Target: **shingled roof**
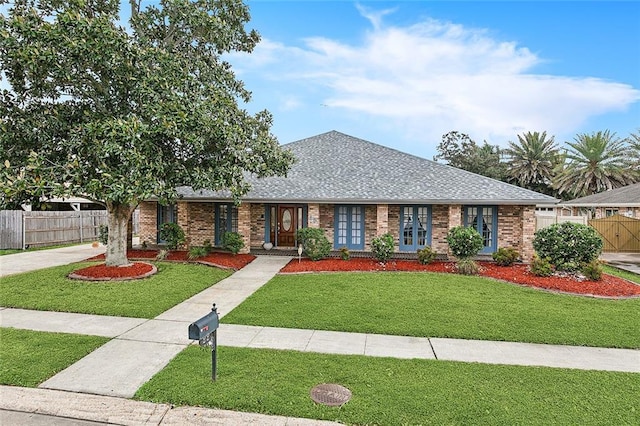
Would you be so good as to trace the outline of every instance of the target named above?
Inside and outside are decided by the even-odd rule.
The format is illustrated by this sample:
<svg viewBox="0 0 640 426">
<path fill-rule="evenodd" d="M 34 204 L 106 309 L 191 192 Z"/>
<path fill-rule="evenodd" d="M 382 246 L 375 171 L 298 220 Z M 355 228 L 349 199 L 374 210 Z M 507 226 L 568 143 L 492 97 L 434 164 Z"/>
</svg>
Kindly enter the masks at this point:
<svg viewBox="0 0 640 426">
<path fill-rule="evenodd" d="M 638 183 L 614 189 L 609 190 L 595 194 L 560 203 L 561 206 L 590 207 L 595 207 L 599 206 L 604 207 L 640 207 L 640 183 Z"/>
<path fill-rule="evenodd" d="M 335 131 L 321 134 L 281 146 L 292 151 L 297 160 L 286 177 L 272 177 L 261 179 L 248 177 L 253 189 L 242 199 L 249 202 L 284 202 L 357 203 L 365 204 L 386 203 L 436 204 L 509 204 L 513 205 L 554 204 L 558 201 L 552 197 L 412 155 Z M 184 200 L 216 200 L 228 198 L 227 194 L 210 191 L 194 191 L 188 187 L 182 187 L 177 189 Z"/>
</svg>

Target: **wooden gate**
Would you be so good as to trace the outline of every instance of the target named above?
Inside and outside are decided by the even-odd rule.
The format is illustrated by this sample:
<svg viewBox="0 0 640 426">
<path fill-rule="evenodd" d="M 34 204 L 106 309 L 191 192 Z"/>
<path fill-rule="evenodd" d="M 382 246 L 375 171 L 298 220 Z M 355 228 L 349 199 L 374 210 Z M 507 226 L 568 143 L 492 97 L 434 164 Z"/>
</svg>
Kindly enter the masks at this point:
<svg viewBox="0 0 640 426">
<path fill-rule="evenodd" d="M 603 252 L 640 252 L 640 220 L 619 215 L 614 215 L 600 219 L 593 219 L 588 222 L 589 225 L 595 228 L 598 233 L 602 236 L 604 244 L 603 247 Z"/>
</svg>

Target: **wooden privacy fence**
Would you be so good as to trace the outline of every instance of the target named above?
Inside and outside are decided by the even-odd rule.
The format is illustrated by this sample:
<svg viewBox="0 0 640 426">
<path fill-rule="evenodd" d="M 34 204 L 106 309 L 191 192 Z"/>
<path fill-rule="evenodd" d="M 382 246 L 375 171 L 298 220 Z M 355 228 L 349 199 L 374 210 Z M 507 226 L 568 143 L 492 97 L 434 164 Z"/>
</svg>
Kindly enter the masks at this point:
<svg viewBox="0 0 640 426">
<path fill-rule="evenodd" d="M 2 210 L 0 214 L 1 231 L 0 236 L 0 249 L 23 249 L 29 246 L 34 247 L 79 242 L 94 241 L 98 239 L 100 225 L 107 225 L 107 212 L 99 210 L 75 211 L 20 211 Z"/>
<path fill-rule="evenodd" d="M 589 220 L 589 225 L 595 228 L 598 233 L 602 236 L 604 244 L 603 247 L 603 252 L 640 252 L 640 219 L 636 219 L 620 215 L 614 215 L 606 218 Z"/>
</svg>

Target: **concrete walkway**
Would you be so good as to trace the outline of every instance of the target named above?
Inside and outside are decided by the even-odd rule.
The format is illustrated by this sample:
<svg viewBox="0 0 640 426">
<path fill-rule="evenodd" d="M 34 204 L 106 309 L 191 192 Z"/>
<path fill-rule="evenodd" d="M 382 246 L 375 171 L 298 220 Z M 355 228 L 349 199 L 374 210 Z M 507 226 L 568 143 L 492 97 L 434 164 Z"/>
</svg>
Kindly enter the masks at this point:
<svg viewBox="0 0 640 426">
<path fill-rule="evenodd" d="M 330 424 L 311 420 L 187 407 L 177 409 L 164 405 L 129 400 L 137 390 L 189 344 L 196 344 L 187 338 L 188 325 L 211 310 L 212 302 L 216 303 L 221 317 L 232 310 L 275 275 L 291 258 L 280 256 L 259 256 L 256 260 L 231 276 L 152 319 L 128 318 L 4 308 L 0 308 L 0 326 L 54 332 L 89 334 L 113 338 L 109 342 L 40 385 L 39 389 L 27 389 L 16 387 L 0 387 L 0 424 L 22 422 L 11 420 L 29 413 L 97 422 L 101 424 L 236 424 L 297 425 Z M 426 338 L 221 324 L 218 334 L 219 346 L 286 349 L 309 352 L 442 360 L 630 372 L 640 372 L 640 351 L 636 350 L 434 338 Z M 14 270 L 27 270 L 85 259 L 98 253 L 99 249 L 83 246 L 77 246 L 63 259 L 57 252 L 73 248 L 57 249 L 52 260 L 22 262 L 24 256 L 42 252 L 32 252 L 0 257 L 3 266 L 11 264 Z"/>
<path fill-rule="evenodd" d="M 600 259 L 611 265 L 624 270 L 638 274 L 640 274 L 640 253 L 601 253 Z"/>
</svg>

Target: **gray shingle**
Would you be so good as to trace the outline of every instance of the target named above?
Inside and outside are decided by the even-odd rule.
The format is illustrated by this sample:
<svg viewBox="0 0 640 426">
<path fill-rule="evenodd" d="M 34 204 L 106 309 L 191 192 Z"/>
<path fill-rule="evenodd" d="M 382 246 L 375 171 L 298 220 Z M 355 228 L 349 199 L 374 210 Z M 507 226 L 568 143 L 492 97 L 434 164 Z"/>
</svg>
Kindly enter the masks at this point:
<svg viewBox="0 0 640 426">
<path fill-rule="evenodd" d="M 573 206 L 609 206 L 611 207 L 623 205 L 640 205 L 640 183 L 638 183 L 606 191 L 595 194 L 560 203 L 560 205 Z"/>
<path fill-rule="evenodd" d="M 253 202 L 274 202 L 383 203 L 443 204 L 554 204 L 557 200 L 548 196 L 499 181 L 458 169 L 334 131 L 282 145 L 284 149 L 292 150 L 297 160 L 287 177 L 273 177 L 262 179 L 248 178 L 253 188 L 242 200 Z M 188 187 L 179 188 L 179 192 L 185 199 L 218 199 L 227 197 L 224 193 L 200 190 L 197 194 Z"/>
</svg>

